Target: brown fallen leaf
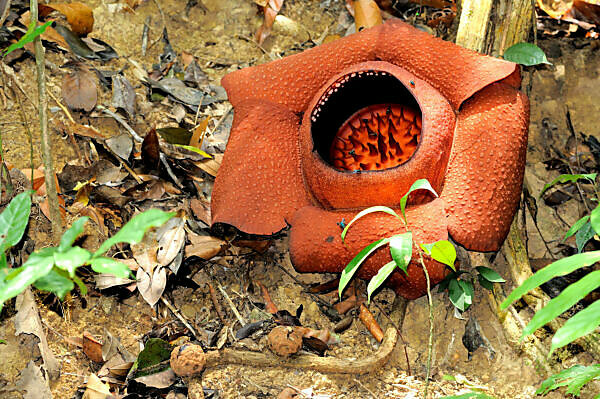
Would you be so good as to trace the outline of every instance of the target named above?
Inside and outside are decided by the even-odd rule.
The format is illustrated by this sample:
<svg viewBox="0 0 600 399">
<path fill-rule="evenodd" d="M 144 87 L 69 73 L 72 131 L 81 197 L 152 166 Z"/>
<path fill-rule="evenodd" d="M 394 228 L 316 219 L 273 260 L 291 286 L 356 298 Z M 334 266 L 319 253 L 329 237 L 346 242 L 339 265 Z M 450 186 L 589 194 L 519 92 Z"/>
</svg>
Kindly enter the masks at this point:
<svg viewBox="0 0 600 399">
<path fill-rule="evenodd" d="M 274 22 L 277 15 L 283 4 L 283 0 L 269 0 L 267 4 L 263 7 L 264 19 L 263 23 L 259 28 L 256 33 L 256 39 L 259 44 L 262 44 L 266 38 L 270 35 L 272 28 Z"/>
<path fill-rule="evenodd" d="M 353 4 L 354 10 L 354 14 L 356 29 L 357 32 L 382 24 L 382 18 L 381 11 L 377 4 L 374 0 L 356 0 Z"/>
<path fill-rule="evenodd" d="M 186 235 L 184 227 L 185 225 L 185 219 L 181 217 L 174 217 L 161 226 L 157 232 L 159 243 L 157 254 L 157 259 L 158 263 L 164 266 L 168 265 L 173 261 L 180 251 L 184 244 Z"/>
<path fill-rule="evenodd" d="M 63 36 L 58 33 L 52 26 L 48 26 L 42 34 L 41 37 L 43 40 L 56 43 L 62 48 L 68 51 L 70 48 Z M 28 11 L 21 15 L 21 18 L 18 20 L 25 26 L 29 26 L 30 20 L 30 12 Z M 38 26 L 42 25 L 42 22 L 38 22 Z"/>
<path fill-rule="evenodd" d="M 210 115 L 201 121 L 194 129 L 193 134 L 188 145 L 196 147 L 200 149 L 209 123 L 211 119 Z"/>
<path fill-rule="evenodd" d="M 201 169 L 205 172 L 214 177 L 216 177 L 218 171 L 223 159 L 223 154 L 215 154 L 212 159 L 206 159 L 199 161 L 194 162 L 194 165 Z"/>
<path fill-rule="evenodd" d="M 185 257 L 196 256 L 206 260 L 210 259 L 218 254 L 226 244 L 226 242 L 217 238 L 210 236 L 202 236 L 195 234 L 188 234 L 188 238 L 190 242 L 185 248 Z"/>
<path fill-rule="evenodd" d="M 70 26 L 72 31 L 80 36 L 89 34 L 93 30 L 94 18 L 92 9 L 88 6 L 79 2 L 74 2 L 72 3 L 41 4 L 38 7 L 40 17 L 45 17 L 54 11 L 58 11 L 65 16 Z"/>
<path fill-rule="evenodd" d="M 207 225 L 211 225 L 211 219 L 210 204 L 208 201 L 194 198 L 190 202 L 190 208 L 195 218 L 201 221 Z"/>
<path fill-rule="evenodd" d="M 102 350 L 102 343 L 92 336 L 88 331 L 84 331 L 83 336 L 83 351 L 89 359 L 97 363 L 103 363 Z"/>
<path fill-rule="evenodd" d="M 158 136 L 155 129 L 153 127 L 146 135 L 142 144 L 141 155 L 142 161 L 145 167 L 149 170 L 158 170 L 160 162 L 160 148 Z"/>
<path fill-rule="evenodd" d="M 86 390 L 83 395 L 82 399 L 107 399 L 113 397 L 110 391 L 109 385 L 102 382 L 95 374 L 91 374 L 88 378 L 86 386 Z"/>
<path fill-rule="evenodd" d="M 96 75 L 91 71 L 89 67 L 81 63 L 73 63 L 74 70 L 63 78 L 62 89 L 62 98 L 69 108 L 74 109 L 82 109 L 88 113 L 96 106 L 97 100 L 97 94 Z"/>
</svg>

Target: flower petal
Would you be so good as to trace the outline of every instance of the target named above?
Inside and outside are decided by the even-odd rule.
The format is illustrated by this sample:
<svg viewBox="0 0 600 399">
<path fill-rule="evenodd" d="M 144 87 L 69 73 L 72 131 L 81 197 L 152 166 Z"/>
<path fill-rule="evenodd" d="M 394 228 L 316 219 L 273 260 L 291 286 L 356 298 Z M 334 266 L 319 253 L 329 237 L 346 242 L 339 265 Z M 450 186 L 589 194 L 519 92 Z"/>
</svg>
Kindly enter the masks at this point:
<svg viewBox="0 0 600 399">
<path fill-rule="evenodd" d="M 303 272 L 341 272 L 349 261 L 366 246 L 376 240 L 405 232 L 405 229 L 401 221 L 389 215 L 381 213 L 369 214 L 354 223 L 346 236 L 345 245 L 341 241 L 340 234 L 342 230 L 338 224 L 343 218 L 346 223 L 356 215 L 357 211 L 329 211 L 310 206 L 301 209 L 295 214 L 290 232 L 290 256 L 296 270 Z M 437 199 L 429 203 L 407 208 L 407 218 L 414 241 L 418 243 L 429 243 L 448 238 L 445 214 L 442 201 Z M 418 298 L 426 292 L 426 280 L 416 252 L 408 268 L 408 276 L 399 270 L 391 275 L 389 283 L 398 293 L 408 299 Z M 367 280 L 374 276 L 380 267 L 391 261 L 390 251 L 388 247 L 382 247 L 374 252 L 360 267 L 356 276 Z M 444 279 L 446 272 L 445 266 L 425 256 L 424 258 L 433 285 Z"/>
<path fill-rule="evenodd" d="M 316 91 L 332 76 L 353 64 L 373 59 L 378 35 L 382 28 L 382 25 L 318 46 L 298 54 L 292 55 L 279 60 L 256 66 L 242 69 L 226 75 L 221 82 L 228 94 L 230 102 L 236 107 L 240 102 L 250 99 L 262 99 L 284 105 L 294 112 L 303 112 Z"/>
<path fill-rule="evenodd" d="M 379 59 L 401 66 L 426 81 L 441 92 L 457 111 L 464 101 L 485 86 L 512 76 L 509 80 L 512 84 L 520 84 L 518 65 L 514 63 L 480 54 L 443 40 L 436 38 L 397 19 L 393 19 L 384 24 L 380 35 L 376 53 Z"/>
<path fill-rule="evenodd" d="M 298 144 L 298 134 L 299 122 L 298 117 L 283 106 L 263 101 L 248 101 L 237 106 L 234 123 L 225 155 L 214 185 L 212 200 L 212 223 L 225 223 L 233 225 L 242 231 L 252 234 L 269 235 L 284 229 L 296 210 L 310 203 L 301 177 Z"/>
<path fill-rule="evenodd" d="M 447 204 L 449 232 L 455 241 L 471 250 L 484 251 L 493 251 L 499 249 L 507 234 L 520 198 L 524 173 L 529 119 L 528 100 L 524 94 L 503 83 L 495 83 L 482 90 L 465 102 L 458 117 L 454 143 L 444 186 L 440 196 Z"/>
</svg>

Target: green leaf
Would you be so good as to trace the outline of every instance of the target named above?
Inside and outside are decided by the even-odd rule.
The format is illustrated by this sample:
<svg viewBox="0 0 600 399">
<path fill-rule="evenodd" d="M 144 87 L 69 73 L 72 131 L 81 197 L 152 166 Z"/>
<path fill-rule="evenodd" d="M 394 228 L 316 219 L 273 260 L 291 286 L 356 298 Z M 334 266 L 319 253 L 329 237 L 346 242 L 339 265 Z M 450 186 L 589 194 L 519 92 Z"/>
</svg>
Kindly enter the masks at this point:
<svg viewBox="0 0 600 399">
<path fill-rule="evenodd" d="M 591 240 L 595 233 L 590 222 L 587 222 L 581 229 L 577 231 L 576 236 L 575 234 L 577 248 L 579 253 L 581 253 L 586 244 Z"/>
<path fill-rule="evenodd" d="M 458 282 L 462 289 L 464 293 L 465 297 L 465 302 L 468 306 L 472 304 L 472 300 L 474 293 L 474 288 L 471 282 L 470 281 L 462 280 L 458 280 Z"/>
<path fill-rule="evenodd" d="M 189 151 L 191 151 L 197 153 L 202 156 L 206 158 L 212 158 L 212 155 L 194 146 L 178 144 L 173 144 L 174 146 L 183 148 Z"/>
<path fill-rule="evenodd" d="M 484 278 L 481 274 L 477 274 L 478 280 L 481 286 L 486 289 L 493 292 L 493 283 L 492 283 Z"/>
<path fill-rule="evenodd" d="M 593 184 L 596 178 L 597 173 L 592 173 L 590 174 L 563 174 L 559 176 L 551 182 L 546 184 L 543 188 L 539 196 L 541 197 L 545 191 L 554 185 L 558 183 L 575 182 L 581 179 L 587 179 Z"/>
<path fill-rule="evenodd" d="M 533 66 L 541 64 L 547 64 L 551 65 L 543 51 L 537 46 L 535 44 L 522 42 L 524 43 L 518 43 L 508 48 L 502 57 L 506 60 L 527 66 Z"/>
<path fill-rule="evenodd" d="M 582 299 L 588 294 L 596 288 L 600 286 L 600 269 L 588 274 L 576 282 L 569 285 L 556 297 L 550 300 L 542 309 L 538 310 L 528 324 L 523 330 L 522 337 L 527 336 L 557 317 L 570 308 Z"/>
<path fill-rule="evenodd" d="M 99 257 L 97 258 L 93 258 L 90 263 L 92 270 L 98 273 L 107 273 L 122 278 L 127 278 L 131 277 L 131 271 L 127 265 L 114 259 L 106 257 Z"/>
<path fill-rule="evenodd" d="M 154 374 L 169 368 L 169 362 L 168 362 L 172 348 L 168 342 L 159 338 L 150 338 L 146 343 L 144 349 L 139 354 L 134 365 L 130 371 L 132 378 L 135 378 L 146 375 Z"/>
<path fill-rule="evenodd" d="M 522 283 L 519 287 L 515 288 L 507 298 L 501 303 L 501 309 L 505 309 L 528 292 L 555 277 L 566 275 L 579 268 L 591 265 L 600 260 L 600 251 L 593 251 L 574 255 L 561 259 L 541 269 Z"/>
<path fill-rule="evenodd" d="M 75 241 L 83 232 L 85 223 L 89 220 L 89 217 L 85 216 L 87 217 L 82 217 L 77 219 L 71 226 L 63 235 L 61 239 L 60 243 L 57 249 L 59 252 L 63 252 L 72 246 Z"/>
<path fill-rule="evenodd" d="M 344 228 L 341 234 L 342 243 L 344 242 L 347 232 L 351 225 L 356 221 L 366 215 L 377 212 L 383 212 L 396 217 L 400 220 L 400 216 L 392 209 L 388 207 L 384 206 L 374 206 L 363 210 L 356 215 Z"/>
<path fill-rule="evenodd" d="M 469 306 L 471 304 L 472 300 L 465 291 L 465 286 L 459 282 L 463 280 L 452 279 L 449 284 L 448 291 L 450 300 L 454 306 L 462 312 L 466 310 Z"/>
<path fill-rule="evenodd" d="M 600 205 L 599 205 L 594 209 L 593 209 L 590 215 L 590 222 L 596 234 L 600 234 Z"/>
<path fill-rule="evenodd" d="M 494 283 L 502 283 L 507 281 L 501 277 L 496 271 L 490 268 L 483 266 L 479 266 L 475 268 L 483 278 L 488 281 Z"/>
<path fill-rule="evenodd" d="M 456 270 L 454 265 L 456 258 L 456 251 L 454 246 L 449 241 L 445 240 L 441 240 L 431 244 L 421 244 L 421 248 L 425 251 L 426 254 L 430 256 L 435 260 L 448 266 L 454 271 Z"/>
<path fill-rule="evenodd" d="M 600 323 L 600 300 L 597 301 L 580 311 L 565 322 L 565 323 L 555 334 L 552 339 L 550 354 L 554 352 L 554 350 L 570 343 L 580 337 L 592 332 Z"/>
<path fill-rule="evenodd" d="M 563 386 L 568 386 L 567 394 L 571 394 L 579 396 L 581 388 L 590 381 L 600 379 L 600 364 L 597 364 L 589 366 L 576 365 L 571 367 L 551 376 L 547 379 L 543 381 L 539 389 L 535 393 L 538 395 L 546 395 L 551 391 Z"/>
<path fill-rule="evenodd" d="M 7 300 L 16 296 L 37 280 L 43 277 L 49 273 L 54 265 L 54 256 L 55 248 L 45 248 L 37 252 L 32 253 L 24 264 L 20 267 L 12 270 L 9 274 L 4 277 L 4 284 L 0 284 L 0 303 L 3 303 Z"/>
<path fill-rule="evenodd" d="M 91 257 L 92 256 L 90 252 L 80 247 L 69 247 L 65 252 L 58 252 L 58 251 L 54 253 L 54 262 L 55 266 L 68 272 L 72 279 L 75 275 L 75 271 L 77 268 L 86 264 Z"/>
<path fill-rule="evenodd" d="M 60 299 L 64 299 L 65 296 L 74 288 L 74 284 L 72 280 L 62 274 L 54 267 L 49 273 L 36 281 L 33 284 L 38 290 L 51 292 L 57 295 Z"/>
<path fill-rule="evenodd" d="M 427 179 L 419 179 L 413 183 L 408 192 L 402 197 L 400 201 L 400 205 L 402 216 L 406 224 L 406 219 L 405 210 L 408 197 L 412 192 L 417 190 L 424 189 L 429 191 L 434 194 L 435 197 L 439 197 L 436 192 L 429 183 Z"/>
<path fill-rule="evenodd" d="M 411 260 L 412 254 L 412 232 L 407 232 L 402 234 L 392 236 L 389 241 L 390 247 L 391 256 L 394 261 L 399 268 L 407 274 L 407 268 Z"/>
<path fill-rule="evenodd" d="M 3 56 L 7 55 L 11 52 L 15 50 L 23 47 L 27 44 L 33 42 L 36 37 L 44 33 L 47 27 L 52 24 L 52 21 L 48 21 L 42 25 L 36 27 L 35 21 L 32 21 L 25 35 L 21 37 L 21 38 L 18 42 L 13 44 L 7 48 L 4 52 Z"/>
<path fill-rule="evenodd" d="M 340 299 L 343 291 L 358 269 L 358 268 L 370 254 L 380 247 L 388 243 L 390 239 L 389 238 L 385 238 L 376 241 L 370 244 L 361 250 L 348 264 L 345 269 L 341 272 L 338 290 Z"/>
<path fill-rule="evenodd" d="M 367 287 L 368 297 L 368 303 L 370 303 L 370 300 L 373 293 L 375 291 L 382 285 L 389 276 L 396 268 L 397 266 L 395 261 L 391 261 L 379 269 L 377 273 L 369 282 Z"/>
<path fill-rule="evenodd" d="M 9 268 L 8 267 L 6 255 L 4 252 L 0 252 L 0 270 L 5 269 Z"/>
<path fill-rule="evenodd" d="M 118 243 L 124 242 L 126 243 L 133 244 L 141 241 L 146 231 L 151 228 L 160 226 L 176 214 L 173 212 L 168 213 L 158 209 L 151 209 L 135 216 L 121 228 L 122 229 L 112 237 L 106 240 L 94 254 L 93 256 L 97 257 L 105 253 L 109 248 Z"/>
<path fill-rule="evenodd" d="M 564 242 L 567 238 L 571 237 L 571 236 L 579 231 L 587 222 L 590 218 L 590 215 L 586 215 L 573 224 L 569 230 L 567 232 L 564 237 L 562 241 Z"/>
<path fill-rule="evenodd" d="M 29 218 L 31 206 L 31 191 L 26 191 L 14 197 L 0 215 L 0 253 L 4 253 L 9 248 L 17 244 L 21 239 L 27 226 Z"/>
</svg>

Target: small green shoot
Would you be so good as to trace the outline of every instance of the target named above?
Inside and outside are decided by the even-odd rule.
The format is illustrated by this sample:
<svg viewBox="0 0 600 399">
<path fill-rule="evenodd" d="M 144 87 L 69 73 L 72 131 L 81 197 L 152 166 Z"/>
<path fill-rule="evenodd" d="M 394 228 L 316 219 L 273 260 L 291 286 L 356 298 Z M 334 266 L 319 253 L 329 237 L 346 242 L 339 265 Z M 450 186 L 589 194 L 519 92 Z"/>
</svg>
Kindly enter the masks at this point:
<svg viewBox="0 0 600 399">
<path fill-rule="evenodd" d="M 554 179 L 552 182 L 546 184 L 543 188 L 539 195 L 540 198 L 548 189 L 556 184 L 563 184 L 569 182 L 573 183 L 583 179 L 587 180 L 593 184 L 595 180 L 598 173 L 592 173 L 590 174 L 563 174 Z"/>
<path fill-rule="evenodd" d="M 23 47 L 27 44 L 33 42 L 35 38 L 39 36 L 44 33 L 47 27 L 53 23 L 51 20 L 41 25 L 36 27 L 36 22 L 32 21 L 26 33 L 21 38 L 18 42 L 14 43 L 7 48 L 3 53 L 3 57 L 7 55 L 13 51 Z"/>
</svg>

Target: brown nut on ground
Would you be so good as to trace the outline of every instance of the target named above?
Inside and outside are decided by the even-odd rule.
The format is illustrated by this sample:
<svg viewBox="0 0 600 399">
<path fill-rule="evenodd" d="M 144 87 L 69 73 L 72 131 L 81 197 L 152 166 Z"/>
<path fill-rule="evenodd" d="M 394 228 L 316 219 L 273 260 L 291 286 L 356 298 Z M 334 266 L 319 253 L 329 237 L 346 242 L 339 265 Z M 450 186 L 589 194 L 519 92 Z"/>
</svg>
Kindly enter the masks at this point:
<svg viewBox="0 0 600 399">
<path fill-rule="evenodd" d="M 174 373 L 179 376 L 189 376 L 201 373 L 205 367 L 206 361 L 206 356 L 200 345 L 184 344 L 173 349 L 170 359 L 170 364 Z"/>
<path fill-rule="evenodd" d="M 270 349 L 279 356 L 283 357 L 287 357 L 298 352 L 302 346 L 302 331 L 294 327 L 286 326 L 276 326 L 268 335 L 268 344 Z"/>
</svg>

